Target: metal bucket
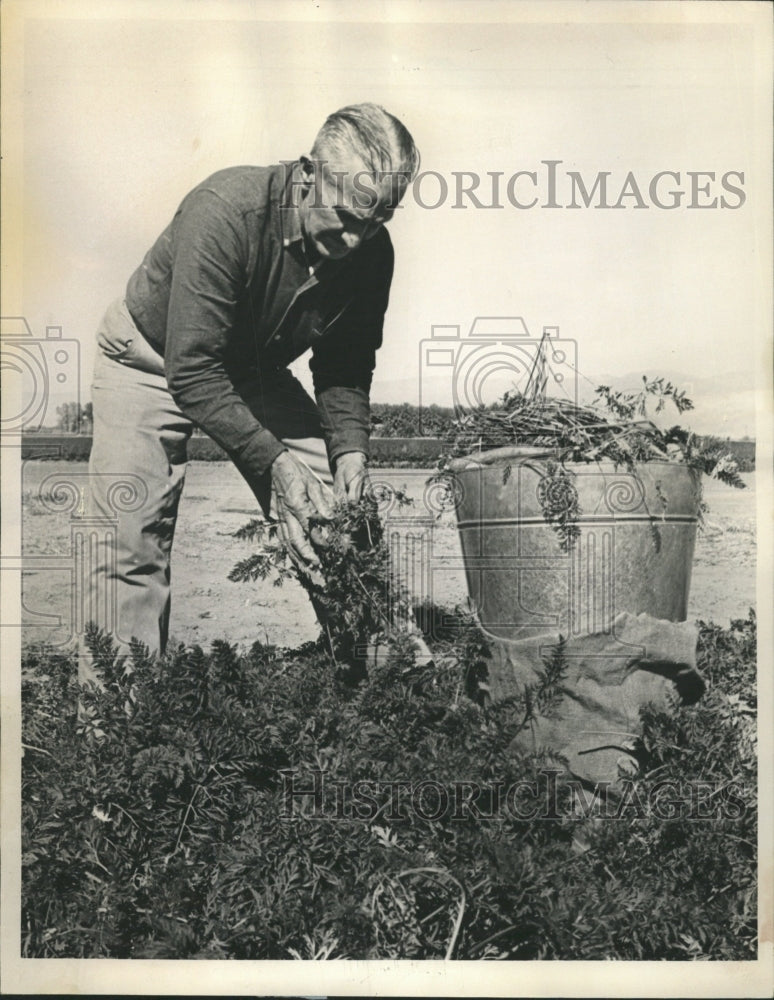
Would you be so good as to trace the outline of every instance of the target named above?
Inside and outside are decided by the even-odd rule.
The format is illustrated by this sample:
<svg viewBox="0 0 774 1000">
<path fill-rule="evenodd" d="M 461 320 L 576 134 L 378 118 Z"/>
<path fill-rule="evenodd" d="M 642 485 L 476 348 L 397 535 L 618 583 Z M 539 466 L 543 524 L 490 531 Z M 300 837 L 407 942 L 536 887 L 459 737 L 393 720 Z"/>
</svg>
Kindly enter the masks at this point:
<svg viewBox="0 0 774 1000">
<path fill-rule="evenodd" d="M 540 502 L 541 483 L 547 488 L 547 453 L 522 453 L 494 464 L 472 464 L 487 460 L 485 455 L 455 463 L 457 517 L 469 593 L 484 629 L 495 638 L 520 639 L 555 630 L 568 638 L 611 630 L 615 616 L 624 611 L 678 622 L 686 619 L 700 496 L 700 474 L 686 466 L 665 461 L 642 464 L 635 475 L 609 464 L 567 464 L 581 511 L 575 520 L 580 534 L 567 551 L 563 551 L 556 530 L 546 522 Z"/>
</svg>

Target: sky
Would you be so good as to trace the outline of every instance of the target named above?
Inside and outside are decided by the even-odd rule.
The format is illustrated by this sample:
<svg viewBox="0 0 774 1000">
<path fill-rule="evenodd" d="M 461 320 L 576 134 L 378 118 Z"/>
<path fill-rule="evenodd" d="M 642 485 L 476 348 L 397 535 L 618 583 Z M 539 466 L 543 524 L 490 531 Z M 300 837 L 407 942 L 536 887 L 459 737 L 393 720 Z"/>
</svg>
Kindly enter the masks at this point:
<svg viewBox="0 0 774 1000">
<path fill-rule="evenodd" d="M 756 374 L 768 368 L 770 337 L 769 263 L 771 230 L 768 110 L 766 32 L 747 4 L 426 4 L 264 4 L 243 0 L 208 3 L 80 2 L 29 4 L 22 35 L 23 64 L 18 75 L 19 174 L 14 174 L 14 210 L 21 226 L 11 279 L 5 274 L 3 316 L 25 316 L 35 339 L 53 325 L 78 346 L 82 399 L 88 399 L 96 325 L 188 190 L 216 169 L 240 163 L 268 164 L 306 153 L 327 113 L 347 103 L 375 100 L 403 120 L 421 149 L 423 175 L 389 226 L 396 251 L 396 270 L 372 396 L 376 400 L 449 403 L 462 366 L 477 349 L 478 387 L 488 399 L 514 381 L 507 357 L 516 357 L 525 328 L 533 342 L 548 325 L 573 348 L 581 386 L 661 374 L 687 385 L 697 399 L 696 430 L 755 435 Z M 619 207 L 573 207 L 570 171 L 588 188 L 606 171 L 607 204 L 615 204 L 629 174 L 634 178 Z M 456 173 L 481 176 L 480 207 L 455 195 Z M 427 339 L 442 325 L 451 336 L 442 364 L 429 364 Z M 655 195 L 669 205 L 672 189 L 684 192 L 677 208 L 657 208 L 648 190 L 653 177 L 667 170 L 681 175 L 661 177 Z M 471 326 L 477 316 L 513 319 L 477 327 L 489 335 L 480 349 L 469 346 Z M 548 207 L 548 161 L 556 161 L 556 208 Z M 507 199 L 508 180 L 522 170 L 510 193 L 533 208 L 518 208 Z M 500 173 L 499 198 L 492 198 L 492 174 Z M 305 361 L 295 369 L 308 381 Z"/>
</svg>

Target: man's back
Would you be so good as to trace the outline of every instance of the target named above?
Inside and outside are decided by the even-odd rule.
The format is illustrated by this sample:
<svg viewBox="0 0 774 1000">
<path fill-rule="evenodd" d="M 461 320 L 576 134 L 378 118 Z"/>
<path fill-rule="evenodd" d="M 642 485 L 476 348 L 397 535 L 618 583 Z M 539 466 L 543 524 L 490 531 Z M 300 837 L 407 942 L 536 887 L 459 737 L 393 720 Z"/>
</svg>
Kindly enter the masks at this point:
<svg viewBox="0 0 774 1000">
<path fill-rule="evenodd" d="M 312 281 L 294 198 L 298 182 L 298 164 L 287 163 L 268 167 L 238 166 L 211 175 L 189 193 L 128 282 L 125 301 L 137 326 L 158 353 L 165 356 L 169 337 L 186 338 L 203 325 L 209 331 L 211 347 L 221 346 L 221 360 L 229 367 L 244 373 L 245 367 L 283 368 L 315 343 L 323 335 L 333 336 L 345 326 L 347 308 L 358 311 L 358 290 L 381 296 L 388 289 L 392 270 L 392 247 L 385 228 L 345 260 L 326 262 L 317 268 Z M 376 348 L 382 335 L 372 336 L 368 323 L 361 320 L 359 335 Z"/>
</svg>

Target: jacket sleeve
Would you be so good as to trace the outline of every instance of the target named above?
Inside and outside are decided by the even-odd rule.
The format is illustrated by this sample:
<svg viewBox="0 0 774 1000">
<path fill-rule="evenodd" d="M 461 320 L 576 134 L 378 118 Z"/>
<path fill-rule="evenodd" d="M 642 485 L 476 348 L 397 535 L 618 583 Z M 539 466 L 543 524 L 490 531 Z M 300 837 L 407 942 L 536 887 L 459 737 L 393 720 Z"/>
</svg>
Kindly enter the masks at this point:
<svg viewBox="0 0 774 1000">
<path fill-rule="evenodd" d="M 310 366 L 331 468 L 342 453 L 357 451 L 369 455 L 370 425 L 370 391 L 375 362 L 375 354 L 382 342 L 384 317 L 388 303 L 394 265 L 394 253 L 387 230 L 382 230 L 368 245 L 369 254 L 361 259 L 351 300 L 340 319 L 313 348 Z"/>
<path fill-rule="evenodd" d="M 264 489 L 261 477 L 284 447 L 256 418 L 234 387 L 224 367 L 224 354 L 233 334 L 238 299 L 246 287 L 249 252 L 246 229 L 240 215 L 213 192 L 204 189 L 196 192 L 184 202 L 175 221 L 177 250 L 173 266 L 165 345 L 165 366 L 169 389 L 180 410 L 225 449 L 255 492 Z"/>
</svg>

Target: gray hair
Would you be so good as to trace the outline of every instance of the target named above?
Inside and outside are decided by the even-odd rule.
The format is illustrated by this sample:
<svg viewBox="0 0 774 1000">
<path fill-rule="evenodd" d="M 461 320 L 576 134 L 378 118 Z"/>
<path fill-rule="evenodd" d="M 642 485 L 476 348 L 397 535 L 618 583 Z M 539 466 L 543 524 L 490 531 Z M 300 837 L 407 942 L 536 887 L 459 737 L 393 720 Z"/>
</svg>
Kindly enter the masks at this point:
<svg viewBox="0 0 774 1000">
<path fill-rule="evenodd" d="M 344 162 L 354 153 L 362 160 L 365 167 L 375 176 L 379 174 L 403 175 L 408 183 L 413 179 L 419 168 L 419 152 L 410 133 L 400 121 L 380 106 L 372 103 L 364 103 L 344 107 L 329 116 L 318 133 L 311 151 L 312 159 L 328 161 L 338 165 Z"/>
</svg>

